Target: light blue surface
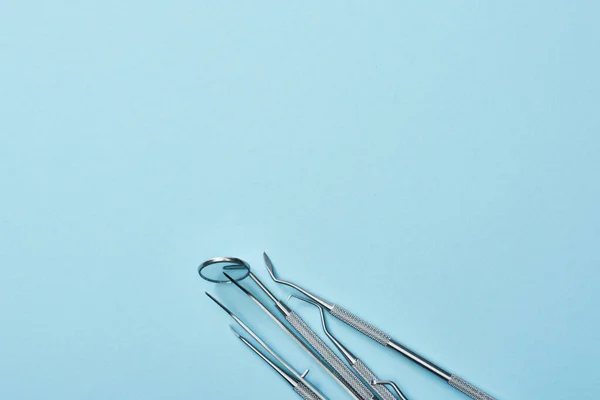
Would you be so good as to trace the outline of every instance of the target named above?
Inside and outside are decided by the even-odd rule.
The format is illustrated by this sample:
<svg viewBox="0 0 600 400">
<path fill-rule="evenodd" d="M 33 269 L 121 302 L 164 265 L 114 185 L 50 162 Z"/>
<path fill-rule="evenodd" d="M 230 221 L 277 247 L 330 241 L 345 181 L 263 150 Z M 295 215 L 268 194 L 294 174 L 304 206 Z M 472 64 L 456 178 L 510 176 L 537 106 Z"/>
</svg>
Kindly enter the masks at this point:
<svg viewBox="0 0 600 400">
<path fill-rule="evenodd" d="M 0 399 L 296 399 L 295 394 L 229 333 L 227 317 L 203 294 L 208 289 L 232 307 L 299 369 L 310 367 L 312 379 L 334 400 L 347 397 L 248 301 L 230 287 L 216 287 L 197 278 L 196 265 L 210 256 L 231 255 L 245 258 L 266 281 L 261 252 L 268 251 L 282 276 L 303 284 L 375 323 L 397 339 L 504 400 L 559 399 L 597 399 L 599 390 L 600 218 L 600 35 L 598 2 L 338 2 L 161 2 L 129 1 L 76 2 L 6 1 L 0 8 Z M 441 381 L 335 321 L 331 329 L 383 378 L 395 379 L 413 400 L 466 399 Z M 313 324 L 317 315 L 304 304 L 295 308 Z M 289 291 L 267 282 L 284 299 Z"/>
</svg>

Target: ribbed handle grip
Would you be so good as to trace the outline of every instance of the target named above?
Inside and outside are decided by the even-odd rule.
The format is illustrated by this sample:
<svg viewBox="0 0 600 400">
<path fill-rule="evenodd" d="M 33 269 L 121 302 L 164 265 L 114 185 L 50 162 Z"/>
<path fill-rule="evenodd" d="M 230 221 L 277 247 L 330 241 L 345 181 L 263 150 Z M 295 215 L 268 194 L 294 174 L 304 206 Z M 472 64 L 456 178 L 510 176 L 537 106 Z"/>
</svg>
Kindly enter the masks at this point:
<svg viewBox="0 0 600 400">
<path fill-rule="evenodd" d="M 294 311 L 286 316 L 286 319 L 298 332 L 319 354 L 348 384 L 356 393 L 361 399 L 370 400 L 374 398 L 373 394 L 367 386 L 363 384 L 360 380 L 350 369 L 315 333 Z"/>
<path fill-rule="evenodd" d="M 448 382 L 450 385 L 467 395 L 473 399 L 478 400 L 496 400 L 492 397 L 461 378 L 453 374 Z"/>
<path fill-rule="evenodd" d="M 305 385 L 303 383 L 299 383 L 294 389 L 297 394 L 305 400 L 320 400 L 318 396 Z"/>
<path fill-rule="evenodd" d="M 332 310 L 330 312 L 331 314 L 345 323 L 351 326 L 365 335 L 385 346 L 387 345 L 391 338 L 390 336 L 350 312 L 339 306 L 334 305 Z"/>
<path fill-rule="evenodd" d="M 353 366 L 354 368 L 361 377 L 365 381 L 371 384 L 371 382 L 380 380 L 376 376 L 361 360 L 357 360 L 357 361 Z M 395 396 L 383 385 L 371 385 L 376 394 L 380 396 L 382 400 L 397 400 Z"/>
</svg>

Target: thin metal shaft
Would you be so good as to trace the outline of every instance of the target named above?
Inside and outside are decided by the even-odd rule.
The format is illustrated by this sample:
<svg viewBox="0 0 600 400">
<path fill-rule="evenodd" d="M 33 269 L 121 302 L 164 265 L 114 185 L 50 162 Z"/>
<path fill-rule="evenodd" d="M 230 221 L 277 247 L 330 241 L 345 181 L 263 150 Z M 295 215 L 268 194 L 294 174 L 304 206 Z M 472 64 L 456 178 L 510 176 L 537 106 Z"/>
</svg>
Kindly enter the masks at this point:
<svg viewBox="0 0 600 400">
<path fill-rule="evenodd" d="M 434 363 L 426 359 L 410 349 L 391 338 L 386 346 L 393 349 L 407 358 L 429 371 L 433 373 L 439 377 L 447 381 L 451 379 L 452 374 L 446 371 Z"/>
<path fill-rule="evenodd" d="M 250 272 L 249 276 L 260 288 L 274 303 L 278 303 L 279 302 L 277 298 L 252 272 Z"/>
<path fill-rule="evenodd" d="M 288 373 L 282 369 L 273 362 L 265 355 L 245 338 L 236 332 L 232 326 L 231 329 L 236 336 L 247 346 L 260 357 L 269 365 L 285 380 L 293 387 L 296 387 L 298 383 L 296 379 Z"/>
<path fill-rule="evenodd" d="M 251 272 L 250 271 L 249 276 L 257 285 L 271 300 L 282 314 L 287 317 L 292 311 L 283 303 L 264 285 L 262 281 Z M 227 277 L 228 275 L 225 273 Z"/>
<path fill-rule="evenodd" d="M 245 288 L 236 281 L 228 277 L 236 287 L 237 287 L 249 297 L 253 301 L 286 333 L 310 355 L 334 380 L 349 394 L 356 400 L 362 400 L 346 383 L 336 371 L 332 370 L 330 366 L 322 360 L 320 356 L 293 331 L 285 324 L 258 299 Z"/>
</svg>

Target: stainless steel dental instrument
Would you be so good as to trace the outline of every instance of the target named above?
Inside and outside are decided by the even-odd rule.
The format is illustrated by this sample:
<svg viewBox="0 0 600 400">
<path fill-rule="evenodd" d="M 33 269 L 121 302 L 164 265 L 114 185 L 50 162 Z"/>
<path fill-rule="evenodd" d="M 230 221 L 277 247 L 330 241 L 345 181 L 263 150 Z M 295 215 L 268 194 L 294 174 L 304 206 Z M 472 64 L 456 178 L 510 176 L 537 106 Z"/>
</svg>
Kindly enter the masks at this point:
<svg viewBox="0 0 600 400">
<path fill-rule="evenodd" d="M 322 327 L 325 333 L 332 342 L 344 356 L 348 362 L 363 380 L 369 383 L 382 400 L 397 400 L 395 396 L 387 389 L 385 385 L 376 384 L 372 381 L 381 382 L 372 371 L 345 346 L 336 338 L 330 333 L 327 325 L 323 308 L 317 303 L 310 299 L 300 297 L 293 294 L 289 298 L 295 298 L 303 301 L 315 306 L 319 310 L 321 319 Z M 401 400 L 408 400 L 395 383 L 394 385 Z"/>
<path fill-rule="evenodd" d="M 325 361 L 341 378 L 344 386 L 357 398 L 363 400 L 371 400 L 377 398 L 371 391 L 350 369 L 321 339 L 299 316 L 283 303 L 276 298 L 251 271 L 250 276 L 275 304 L 278 310 L 283 314 L 285 318 L 290 324 Z M 228 278 L 233 280 L 231 282 L 258 303 L 258 300 L 245 288 L 242 285 L 231 278 L 227 273 L 223 272 Z"/>
<path fill-rule="evenodd" d="M 284 360 L 269 346 L 239 318 L 230 310 L 219 301 L 207 292 L 204 293 L 220 307 L 243 329 L 258 343 L 274 358 L 282 365 L 299 381 L 312 391 L 317 398 L 321 400 L 328 400 L 306 379 L 305 378 L 309 371 L 308 369 L 301 373 L 298 372 Z"/>
<path fill-rule="evenodd" d="M 276 282 L 293 288 L 312 300 L 316 302 L 324 308 L 332 315 L 368 337 L 385 346 L 389 347 L 429 371 L 433 373 L 444 380 L 453 387 L 475 400 L 495 400 L 494 398 L 456 375 L 450 373 L 396 341 L 387 334 L 348 311 L 337 305 L 328 302 L 313 294 L 293 283 L 278 278 L 275 274 L 273 265 L 267 254 L 263 253 L 265 264 L 271 278 Z"/>
<path fill-rule="evenodd" d="M 232 326 L 231 329 L 235 335 L 239 339 L 269 365 L 287 382 L 291 385 L 296 393 L 305 400 L 317 400 L 320 398 L 301 381 L 296 378 L 277 365 L 245 338 L 235 331 L 235 330 Z"/>
</svg>

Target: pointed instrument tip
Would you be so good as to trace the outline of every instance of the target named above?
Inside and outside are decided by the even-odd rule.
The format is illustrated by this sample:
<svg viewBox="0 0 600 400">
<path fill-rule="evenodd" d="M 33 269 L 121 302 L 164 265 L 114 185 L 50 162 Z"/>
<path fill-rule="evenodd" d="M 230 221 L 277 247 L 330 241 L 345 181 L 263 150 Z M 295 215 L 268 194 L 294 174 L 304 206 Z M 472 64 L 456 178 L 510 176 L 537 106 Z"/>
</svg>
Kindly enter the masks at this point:
<svg viewBox="0 0 600 400">
<path fill-rule="evenodd" d="M 205 294 L 214 301 L 216 301 L 216 300 L 209 292 L 205 291 Z"/>
<path fill-rule="evenodd" d="M 288 300 L 292 298 L 294 298 L 305 302 L 313 305 L 318 308 L 321 308 L 321 306 L 316 302 L 311 299 L 306 298 L 292 293 L 292 294 L 289 295 Z"/>
<path fill-rule="evenodd" d="M 263 258 L 265 263 L 268 267 L 272 268 L 272 263 L 269 256 L 268 256 L 266 252 L 263 252 Z"/>
<path fill-rule="evenodd" d="M 242 338 L 240 334 L 236 331 L 232 325 L 229 326 L 231 330 L 236 337 L 240 339 Z"/>
<path fill-rule="evenodd" d="M 233 313 L 225 306 L 208 292 L 205 292 L 205 294 L 219 306 L 228 314 L 233 317 Z"/>
<path fill-rule="evenodd" d="M 273 264 L 271 260 L 267 254 L 265 253 L 267 252 L 263 252 L 263 256 L 265 264 L 266 267 L 268 272 L 272 279 L 276 281 L 276 279 Z"/>
</svg>

